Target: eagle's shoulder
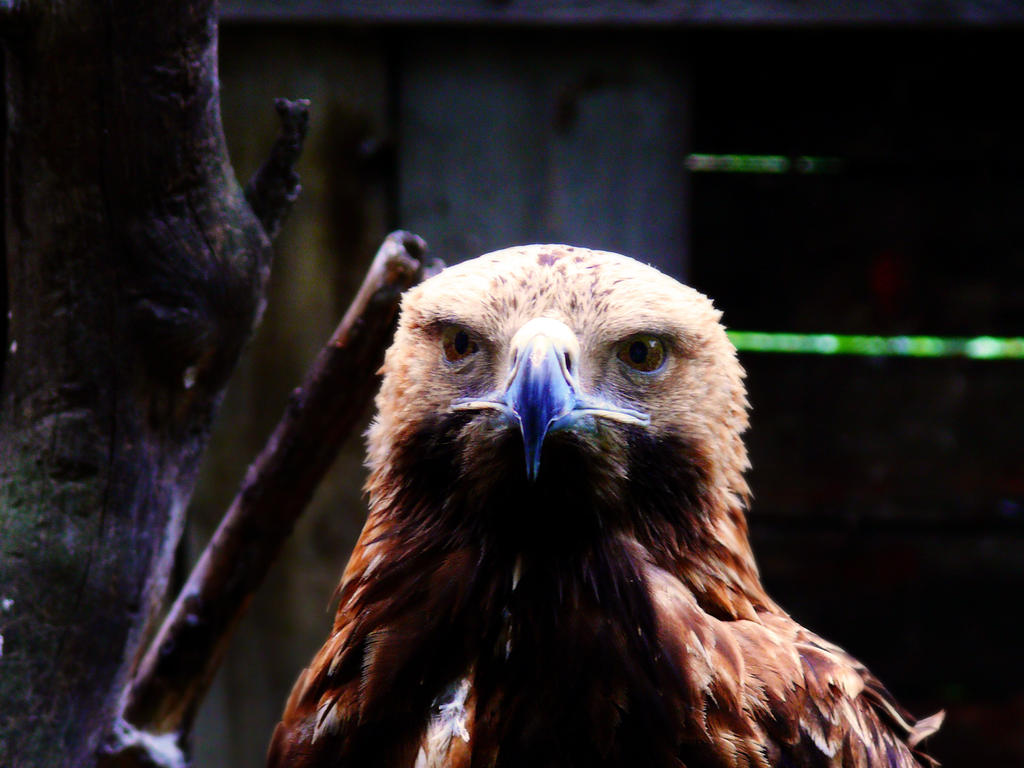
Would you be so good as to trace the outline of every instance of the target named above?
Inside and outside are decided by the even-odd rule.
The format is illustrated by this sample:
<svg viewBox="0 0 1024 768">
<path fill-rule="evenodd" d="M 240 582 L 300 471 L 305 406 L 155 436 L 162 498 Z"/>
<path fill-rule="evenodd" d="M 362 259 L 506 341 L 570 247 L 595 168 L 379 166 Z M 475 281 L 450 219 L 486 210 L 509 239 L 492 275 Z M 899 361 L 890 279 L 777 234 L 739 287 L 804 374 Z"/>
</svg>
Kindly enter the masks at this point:
<svg viewBox="0 0 1024 768">
<path fill-rule="evenodd" d="M 837 645 L 823 640 L 774 606 L 757 611 L 754 618 L 720 619 L 705 612 L 689 589 L 670 574 L 650 565 L 646 572 L 658 617 L 661 645 L 676 656 L 686 711 L 694 714 L 698 730 L 684 738 L 707 739 L 718 754 L 732 755 L 735 765 L 770 766 L 791 764 L 797 754 L 810 765 L 917 767 L 934 762 L 916 749 L 920 741 L 940 728 L 943 712 L 917 722 L 861 663 Z"/>
</svg>

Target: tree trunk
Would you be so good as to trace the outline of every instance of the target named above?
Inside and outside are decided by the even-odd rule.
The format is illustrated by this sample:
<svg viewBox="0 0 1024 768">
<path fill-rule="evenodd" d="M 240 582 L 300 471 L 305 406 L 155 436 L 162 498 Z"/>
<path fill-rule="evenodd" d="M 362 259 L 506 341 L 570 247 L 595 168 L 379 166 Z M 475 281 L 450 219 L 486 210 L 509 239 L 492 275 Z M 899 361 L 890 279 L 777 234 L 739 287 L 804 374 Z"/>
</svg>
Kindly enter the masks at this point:
<svg viewBox="0 0 1024 768">
<path fill-rule="evenodd" d="M 224 385 L 261 311 L 271 254 L 268 236 L 247 203 L 229 165 L 220 123 L 216 61 L 216 16 L 212 1 L 43 1 L 0 4 L 5 52 L 7 102 L 5 215 L 8 315 L 0 425 L 0 766 L 89 766 L 111 725 L 129 674 L 165 591 L 199 457 Z"/>
</svg>

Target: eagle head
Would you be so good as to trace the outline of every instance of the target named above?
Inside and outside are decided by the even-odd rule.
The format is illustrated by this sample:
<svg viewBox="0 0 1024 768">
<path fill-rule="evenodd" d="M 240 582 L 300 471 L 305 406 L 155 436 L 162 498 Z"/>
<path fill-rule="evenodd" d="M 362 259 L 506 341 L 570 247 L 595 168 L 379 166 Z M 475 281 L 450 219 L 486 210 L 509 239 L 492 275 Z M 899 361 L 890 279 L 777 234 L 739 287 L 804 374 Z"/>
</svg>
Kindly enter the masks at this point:
<svg viewBox="0 0 1024 768">
<path fill-rule="evenodd" d="M 751 596 L 762 599 L 741 510 L 749 492 L 742 474 L 748 465 L 742 434 L 748 423 L 743 371 L 710 299 L 652 268 L 617 254 L 559 245 L 535 245 L 505 249 L 449 268 L 405 295 L 395 341 L 386 356 L 376 418 L 368 432 L 371 510 L 399 509 L 422 529 L 442 530 L 457 540 L 499 540 L 505 547 L 549 547 L 560 552 L 621 534 L 633 537 L 677 566 L 692 558 L 697 585 L 727 614 L 749 610 Z"/>
</svg>

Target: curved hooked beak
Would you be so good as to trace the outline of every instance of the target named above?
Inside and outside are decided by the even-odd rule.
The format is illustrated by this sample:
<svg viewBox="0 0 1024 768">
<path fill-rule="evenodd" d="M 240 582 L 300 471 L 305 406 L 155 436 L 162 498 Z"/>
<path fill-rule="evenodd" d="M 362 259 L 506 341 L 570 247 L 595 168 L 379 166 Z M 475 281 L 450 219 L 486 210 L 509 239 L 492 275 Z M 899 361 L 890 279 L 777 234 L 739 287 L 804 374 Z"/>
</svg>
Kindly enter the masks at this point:
<svg viewBox="0 0 1024 768">
<path fill-rule="evenodd" d="M 539 472 L 543 443 L 549 433 L 572 426 L 583 416 L 592 416 L 633 424 L 646 425 L 650 422 L 647 414 L 584 395 L 575 376 L 575 371 L 580 352 L 578 340 L 566 325 L 551 318 L 537 318 L 525 324 L 514 337 L 511 344 L 512 367 L 504 390 L 482 399 L 464 399 L 453 404 L 453 410 L 495 409 L 502 412 L 519 427 L 523 440 L 528 481 L 534 482 Z"/>
</svg>

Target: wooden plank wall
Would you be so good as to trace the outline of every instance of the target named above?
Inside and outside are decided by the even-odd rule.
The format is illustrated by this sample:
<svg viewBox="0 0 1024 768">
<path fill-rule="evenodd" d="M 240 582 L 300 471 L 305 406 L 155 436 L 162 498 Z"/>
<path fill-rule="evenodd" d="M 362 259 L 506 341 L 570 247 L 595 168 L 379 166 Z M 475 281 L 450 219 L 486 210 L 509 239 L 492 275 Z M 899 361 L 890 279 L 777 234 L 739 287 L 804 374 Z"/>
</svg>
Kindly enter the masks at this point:
<svg viewBox="0 0 1024 768">
<path fill-rule="evenodd" d="M 399 210 L 401 223 L 422 235 L 448 264 L 510 245 L 540 242 L 565 243 L 635 254 L 678 277 L 685 272 L 686 212 L 684 161 L 689 131 L 684 107 L 689 77 L 678 56 L 659 45 L 637 46 L 607 38 L 537 33 L 530 35 L 490 35 L 484 40 L 456 41 L 448 36 L 425 37 L 402 49 L 399 95 Z"/>
<path fill-rule="evenodd" d="M 1024 8 L 1019 3 L 988 0 L 906 0 L 896 3 L 886 0 L 833 0 L 811 4 L 802 0 L 607 0 L 399 0 L 226 0 L 221 5 L 222 17 L 229 20 L 291 22 L 327 21 L 368 24 L 547 25 L 681 26 L 706 25 L 729 27 L 805 25 L 809 26 L 850 25 L 948 25 L 952 22 L 981 27 L 1024 22 Z"/>
<path fill-rule="evenodd" d="M 236 170 L 243 179 L 257 167 L 275 132 L 274 96 L 312 98 L 313 130 L 300 166 L 304 192 L 279 241 L 267 316 L 233 381 L 194 501 L 191 539 L 196 553 L 226 506 L 246 466 L 281 413 L 286 397 L 343 310 L 377 244 L 389 228 L 399 225 L 421 234 L 448 264 L 511 244 L 546 241 L 568 242 L 634 253 L 678 276 L 684 272 L 686 248 L 686 175 L 682 172 L 689 128 L 684 105 L 689 79 L 676 54 L 662 46 L 592 46 L 551 34 L 526 39 L 506 35 L 455 47 L 451 38 L 307 28 L 228 27 L 222 31 L 221 68 L 225 129 Z M 196 767 L 258 765 L 293 679 L 325 637 L 330 625 L 329 600 L 362 520 L 362 439 L 351 440 L 244 621 L 196 730 Z"/>
<path fill-rule="evenodd" d="M 281 237 L 266 320 L 233 383 L 193 506 L 193 553 L 208 534 L 318 346 L 329 334 L 382 235 L 395 225 L 418 231 L 449 263 L 515 242 L 562 241 L 629 252 L 716 295 L 730 324 L 768 330 L 892 330 L 863 325 L 871 301 L 854 290 L 876 243 L 860 232 L 888 231 L 905 244 L 933 225 L 920 214 L 930 181 L 865 186 L 865 172 L 796 185 L 796 179 L 705 177 L 683 171 L 688 151 L 827 154 L 831 135 L 856 148 L 894 136 L 895 116 L 857 122 L 880 114 L 878 105 L 842 106 L 886 81 L 900 82 L 892 102 L 917 103 L 920 113 L 969 122 L 968 112 L 920 97 L 919 83 L 941 50 L 966 50 L 963 39 L 940 40 L 926 51 L 917 73 L 905 74 L 893 50 L 917 51 L 911 38 L 856 40 L 834 50 L 834 35 L 809 48 L 801 35 L 600 30 L 273 26 L 234 25 L 222 29 L 221 62 L 225 124 L 233 161 L 243 179 L 258 165 L 275 132 L 274 96 L 309 97 L 314 101 L 313 130 L 301 167 L 305 192 Z M 1024 588 L 1024 495 L 1020 435 L 1024 363 L 897 362 L 745 355 L 754 410 L 752 527 L 765 581 L 797 617 L 864 658 L 918 711 L 945 705 L 953 717 L 934 749 L 946 765 L 1024 765 L 1024 665 L 1017 659 L 1020 631 L 1013 597 Z M 196 733 L 196 768 L 258 765 L 291 683 L 330 628 L 329 597 L 363 519 L 361 439 L 352 440 L 238 633 Z M 1001 296 L 999 332 L 1020 334 L 1024 318 L 1014 274 L 995 269 L 962 310 L 968 324 Z M 971 212 L 978 226 L 960 239 L 977 244 L 987 226 L 994 261 L 1024 258 L 1024 236 L 1011 215 L 993 215 L 999 195 Z M 927 260 L 934 244 L 920 247 L 921 301 L 960 293 L 929 275 L 950 276 L 956 265 Z M 832 89 L 840 65 L 868 46 L 876 63 Z M 975 63 L 974 80 L 1013 70 L 988 60 Z M 890 157 L 931 131 L 927 122 L 891 148 Z M 1017 128 L 994 119 L 980 133 L 1010 136 Z M 1014 50 L 1005 36 L 980 47 Z M 965 140 L 955 127 L 936 147 Z M 806 72 L 819 73 L 813 89 L 800 84 Z"/>
</svg>

